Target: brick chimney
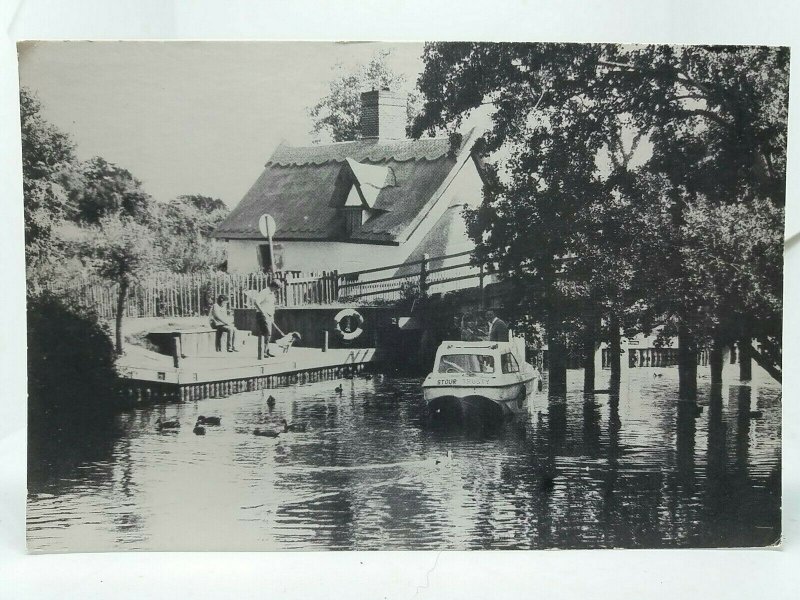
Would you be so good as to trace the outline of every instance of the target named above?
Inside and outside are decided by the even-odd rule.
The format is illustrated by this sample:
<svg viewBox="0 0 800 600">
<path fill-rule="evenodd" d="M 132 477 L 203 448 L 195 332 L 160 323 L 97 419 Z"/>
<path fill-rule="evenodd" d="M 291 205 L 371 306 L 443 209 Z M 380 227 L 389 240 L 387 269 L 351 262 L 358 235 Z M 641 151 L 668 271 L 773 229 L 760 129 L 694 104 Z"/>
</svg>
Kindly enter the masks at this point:
<svg viewBox="0 0 800 600">
<path fill-rule="evenodd" d="M 361 114 L 361 137 L 367 139 L 396 140 L 406 138 L 407 104 L 406 95 L 392 92 L 386 89 L 365 92 L 361 94 L 362 105 Z"/>
</svg>

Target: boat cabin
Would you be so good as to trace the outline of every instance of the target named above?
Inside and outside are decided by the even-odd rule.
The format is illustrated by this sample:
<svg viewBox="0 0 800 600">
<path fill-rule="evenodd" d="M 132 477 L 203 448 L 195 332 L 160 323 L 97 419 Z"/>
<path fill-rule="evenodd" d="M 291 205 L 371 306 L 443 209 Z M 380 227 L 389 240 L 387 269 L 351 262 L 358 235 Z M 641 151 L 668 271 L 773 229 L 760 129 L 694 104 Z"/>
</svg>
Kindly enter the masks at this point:
<svg viewBox="0 0 800 600">
<path fill-rule="evenodd" d="M 520 373 L 520 357 L 516 356 L 517 344 L 510 342 L 443 342 L 436 354 L 434 371 L 440 373 L 496 374 Z"/>
</svg>

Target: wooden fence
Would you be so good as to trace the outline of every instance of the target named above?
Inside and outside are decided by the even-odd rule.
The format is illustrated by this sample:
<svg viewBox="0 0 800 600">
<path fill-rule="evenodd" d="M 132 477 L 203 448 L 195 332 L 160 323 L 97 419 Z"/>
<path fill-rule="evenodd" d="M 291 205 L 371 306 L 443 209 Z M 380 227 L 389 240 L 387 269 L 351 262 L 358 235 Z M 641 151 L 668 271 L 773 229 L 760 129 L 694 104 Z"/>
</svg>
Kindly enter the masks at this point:
<svg viewBox="0 0 800 600">
<path fill-rule="evenodd" d="M 273 278 L 281 279 L 286 285 L 278 294 L 278 305 L 286 307 L 336 303 L 338 295 L 338 278 L 336 272 L 304 275 L 296 273 L 266 273 L 232 274 L 219 272 L 189 274 L 159 273 L 133 285 L 129 290 L 125 305 L 124 315 L 128 317 L 182 317 L 206 315 L 218 295 L 225 295 L 229 300 L 231 309 L 252 306 L 245 291 L 264 289 Z M 110 319 L 116 316 L 119 288 L 117 284 L 94 280 L 83 280 L 59 287 L 51 286 L 51 291 L 64 293 L 82 304 L 95 310 L 100 317 Z"/>
</svg>

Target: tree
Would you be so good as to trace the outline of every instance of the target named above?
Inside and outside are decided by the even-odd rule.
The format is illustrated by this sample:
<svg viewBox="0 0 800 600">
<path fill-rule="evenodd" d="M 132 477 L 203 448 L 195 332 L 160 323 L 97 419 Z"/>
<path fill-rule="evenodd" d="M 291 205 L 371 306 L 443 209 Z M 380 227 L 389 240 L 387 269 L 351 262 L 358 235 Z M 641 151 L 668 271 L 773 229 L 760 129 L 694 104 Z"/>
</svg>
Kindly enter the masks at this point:
<svg viewBox="0 0 800 600">
<path fill-rule="evenodd" d="M 438 127 L 456 127 L 467 113 L 485 103 L 494 104 L 493 126 L 477 147 L 489 158 L 502 147 L 505 160 L 497 161 L 484 189 L 484 204 L 470 219 L 470 234 L 478 243 L 478 254 L 496 264 L 501 274 L 517 285 L 517 311 L 539 316 L 544 323 L 550 349 L 551 393 L 563 393 L 566 382 L 566 345 L 585 345 L 592 355 L 599 318 L 612 312 L 619 318 L 624 314 L 620 302 L 629 303 L 624 285 L 631 280 L 630 256 L 622 250 L 636 228 L 636 215 L 625 195 L 617 190 L 624 182 L 630 159 L 618 143 L 611 153 L 619 164 L 614 170 L 600 168 L 598 155 L 609 152 L 609 141 L 619 138 L 623 123 L 620 114 L 604 110 L 605 96 L 584 86 L 586 60 L 591 60 L 593 50 L 590 46 L 499 44 L 436 44 L 426 46 L 426 70 L 418 82 L 426 98 L 422 114 L 415 124 L 415 134 Z M 585 388 L 593 393 L 594 381 L 588 380 Z"/>
<path fill-rule="evenodd" d="M 781 329 L 782 305 L 768 300 L 782 284 L 782 254 L 769 250 L 770 264 L 745 259 L 750 240 L 739 238 L 723 216 L 731 207 L 740 217 L 750 213 L 767 230 L 753 236 L 772 248 L 782 245 L 785 195 L 786 141 L 788 105 L 788 49 L 763 47 L 686 47 L 648 46 L 611 50 L 601 62 L 610 83 L 618 89 L 618 108 L 630 111 L 640 126 L 648 130 L 654 151 L 645 169 L 662 177 L 667 184 L 657 193 L 669 203 L 670 226 L 663 230 L 670 235 L 661 241 L 667 256 L 661 307 L 667 325 L 663 333 L 678 333 L 679 348 L 688 347 L 681 368 L 683 392 L 693 394 L 697 344 L 709 344 L 712 349 L 712 380 L 721 381 L 721 349 L 735 333 L 748 348 L 753 337 L 773 349 L 766 369 L 779 377 L 780 339 L 773 334 Z M 702 264 L 720 265 L 729 258 L 732 243 L 742 251 L 734 263 L 745 278 L 707 277 Z M 722 227 L 714 248 L 696 243 L 692 233 L 699 226 L 698 214 L 709 220 L 707 230 Z M 747 298 L 757 294 L 771 310 L 757 310 Z M 762 200 L 773 206 L 774 218 L 764 220 Z M 727 298 L 721 305 L 713 299 Z"/>
<path fill-rule="evenodd" d="M 88 263 L 98 275 L 111 281 L 118 285 L 115 331 L 115 349 L 118 354 L 122 354 L 122 327 L 125 304 L 129 290 L 133 284 L 158 267 L 160 256 L 155 233 L 144 225 L 135 221 L 131 216 L 118 213 L 102 217 L 97 225 L 90 226 L 92 235 L 87 238 L 83 245 L 82 252 Z"/>
<path fill-rule="evenodd" d="M 329 93 L 308 111 L 313 123 L 312 134 L 318 139 L 323 133 L 334 142 L 357 140 L 361 134 L 361 93 L 368 90 L 385 88 L 396 90 L 405 87 L 405 78 L 391 71 L 387 63 L 391 51 L 385 50 L 375 54 L 369 63 L 352 72 L 345 72 L 340 64 L 337 68 L 339 73 L 329 84 Z M 418 109 L 419 95 L 411 94 L 408 106 L 409 122 L 413 119 Z"/>
<path fill-rule="evenodd" d="M 164 266 L 174 272 L 186 273 L 210 269 L 219 269 L 225 261 L 224 247 L 209 236 L 216 227 L 228 214 L 227 206 L 221 200 L 201 195 L 185 195 L 176 198 L 165 204 L 159 205 L 158 216 L 160 245 L 164 255 Z"/>
<path fill-rule="evenodd" d="M 144 190 L 141 183 L 127 170 L 107 161 L 100 157 L 94 157 L 81 165 L 82 184 L 72 192 L 72 200 L 74 207 L 73 220 L 83 224 L 98 225 L 104 217 L 119 213 L 143 224 L 154 225 L 155 221 L 152 199 Z"/>
<path fill-rule="evenodd" d="M 622 318 L 624 327 L 666 325 L 677 331 L 682 351 L 681 386 L 692 392 L 697 343 L 714 334 L 713 322 L 701 316 L 722 309 L 698 296 L 686 258 L 687 207 L 704 199 L 714 205 L 743 203 L 747 207 L 760 197 L 782 207 L 785 176 L 786 101 L 788 56 L 785 49 L 549 44 L 436 43 L 425 45 L 425 70 L 418 83 L 426 102 L 414 126 L 414 135 L 440 128 L 457 128 L 466 115 L 485 103 L 493 105 L 492 127 L 475 147 L 490 160 L 502 148 L 485 186 L 484 204 L 472 217 L 469 231 L 478 244 L 478 254 L 496 263 L 501 273 L 518 284 L 521 308 L 543 317 L 551 347 L 561 351 L 585 308 L 599 306 L 608 324 Z M 632 167 L 631 152 L 619 144 L 625 127 L 633 131 L 632 140 L 648 139 L 650 158 Z M 766 236 L 777 241 L 783 236 L 778 214 Z M 775 331 L 781 310 L 759 315 L 770 322 L 765 329 Z M 618 157 L 603 168 L 597 158 L 609 150 Z M 766 273 L 780 272 L 780 261 L 770 254 L 774 262 Z M 753 312 L 737 299 L 737 314 Z M 563 385 L 563 372 L 553 380 Z M 758 305 L 776 308 L 770 301 Z"/>
<path fill-rule="evenodd" d="M 58 248 L 58 241 L 55 231 L 68 212 L 69 201 L 68 194 L 71 180 L 75 177 L 75 162 L 74 145 L 69 136 L 48 123 L 41 115 L 42 107 L 35 95 L 23 87 L 20 91 L 20 104 L 23 180 L 26 261 L 28 287 L 36 287 L 38 281 L 47 275 L 46 270 Z"/>
</svg>

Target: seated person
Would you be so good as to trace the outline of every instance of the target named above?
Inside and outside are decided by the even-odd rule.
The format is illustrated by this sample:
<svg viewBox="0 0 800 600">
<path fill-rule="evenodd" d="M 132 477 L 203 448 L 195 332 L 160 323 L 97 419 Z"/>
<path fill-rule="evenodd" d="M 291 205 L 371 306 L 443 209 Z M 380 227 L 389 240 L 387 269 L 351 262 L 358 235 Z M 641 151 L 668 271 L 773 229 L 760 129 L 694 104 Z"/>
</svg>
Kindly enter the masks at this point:
<svg viewBox="0 0 800 600">
<path fill-rule="evenodd" d="M 233 321 L 233 319 L 228 309 L 228 302 L 226 296 L 219 295 L 216 302 L 211 308 L 209 321 L 212 328 L 216 329 L 215 344 L 215 348 L 217 352 L 221 352 L 221 340 L 223 333 L 227 333 L 227 352 L 237 352 L 235 345 L 236 330 Z"/>
</svg>

